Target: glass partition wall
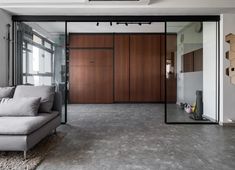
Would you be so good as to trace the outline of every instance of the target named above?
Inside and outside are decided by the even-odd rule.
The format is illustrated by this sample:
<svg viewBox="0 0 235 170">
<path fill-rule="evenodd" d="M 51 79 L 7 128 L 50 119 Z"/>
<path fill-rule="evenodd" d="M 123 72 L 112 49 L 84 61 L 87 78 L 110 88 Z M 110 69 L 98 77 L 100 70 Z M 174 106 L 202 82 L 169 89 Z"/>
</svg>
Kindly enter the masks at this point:
<svg viewBox="0 0 235 170">
<path fill-rule="evenodd" d="M 15 59 L 15 70 L 16 74 L 15 79 L 15 84 L 37 85 L 53 85 L 57 88 L 55 89 L 60 92 L 64 101 L 66 101 L 65 97 L 66 73 L 65 47 L 65 22 L 16 22 L 15 25 L 16 33 L 15 42 L 15 55 L 17 56 Z M 65 111 L 66 107 L 64 104 L 63 109 L 62 118 L 62 122 L 65 122 Z"/>
<path fill-rule="evenodd" d="M 24 17 L 13 17 L 14 23 L 14 51 L 13 70 L 14 84 L 45 85 L 55 85 L 57 90 L 61 92 L 63 99 L 63 111 L 62 122 L 67 123 L 67 103 L 72 103 L 73 85 L 69 80 L 79 75 L 83 78 L 84 74 L 73 74 L 71 70 L 74 70 L 78 65 L 70 61 L 71 56 L 71 52 L 79 52 L 79 49 L 83 54 L 85 50 L 96 51 L 112 51 L 110 55 L 112 59 L 113 63 L 111 71 L 113 77 L 118 68 L 116 63 L 115 52 L 119 52 L 115 46 L 101 47 L 99 42 L 87 42 L 84 38 L 82 43 L 97 43 L 98 47 L 83 47 L 77 46 L 72 47 L 70 43 L 72 35 L 77 34 L 108 34 L 113 36 L 111 44 L 115 44 L 115 39 L 120 42 L 119 48 L 127 46 L 130 47 L 130 52 L 126 55 L 131 55 L 131 41 L 138 40 L 139 47 L 135 49 L 142 50 L 141 54 L 146 51 L 144 45 L 153 43 L 143 43 L 142 40 L 149 41 L 144 38 L 139 38 L 133 34 L 146 34 L 146 37 L 154 35 L 151 41 L 155 39 L 161 43 L 157 45 L 160 50 L 160 59 L 156 68 L 161 71 L 154 76 L 155 82 L 159 83 L 155 86 L 146 86 L 146 91 L 149 91 L 149 87 L 157 87 L 152 90 L 156 95 L 150 93 L 146 96 L 153 96 L 154 102 L 159 104 L 160 108 L 165 106 L 165 123 L 217 123 L 219 119 L 218 99 L 218 82 L 219 78 L 218 69 L 218 22 L 219 16 L 206 17 L 207 22 L 203 22 L 203 17 L 191 17 L 185 22 L 187 17 L 183 18 L 184 22 L 181 22 L 181 17 L 169 17 L 173 21 L 168 23 L 168 17 L 132 17 L 134 21 L 130 21 L 130 17 L 125 18 L 111 17 L 109 22 L 106 17 L 103 22 L 96 21 L 100 17 L 63 17 L 63 19 L 55 17 L 36 17 L 31 17 L 32 21 Z M 130 77 L 132 73 L 141 82 L 154 82 L 147 80 L 148 76 L 144 76 L 145 70 L 142 63 L 148 59 L 144 58 L 139 66 L 138 70 L 127 69 Z M 130 102 L 135 99 L 131 97 L 132 93 L 130 89 L 132 84 L 130 82 L 125 84 L 130 90 L 125 99 L 118 99 L 114 96 L 110 98 L 113 103 L 120 101 Z M 115 83 L 109 92 L 114 93 L 116 89 Z M 127 68 L 131 67 L 131 56 L 128 61 Z M 199 20 L 202 22 L 189 22 L 191 21 Z M 140 94 L 144 93 L 141 86 Z M 116 81 L 114 77 L 109 80 Z M 94 62 L 89 59 L 90 64 Z M 103 76 L 102 79 L 107 78 L 107 76 Z M 125 71 L 122 67 L 120 71 Z M 77 83 L 76 78 L 73 81 Z M 139 73 L 141 77 L 136 74 Z"/>
<path fill-rule="evenodd" d="M 218 91 L 217 87 L 218 81 L 217 67 L 218 55 L 218 22 L 167 22 L 167 28 L 166 26 L 167 33 L 174 33 L 174 38 L 178 41 L 172 41 L 172 37 L 167 37 L 166 44 L 166 58 L 165 62 L 166 66 L 166 118 L 166 122 L 171 123 L 209 123 L 218 122 Z M 171 42 L 177 42 L 174 44 Z"/>
</svg>

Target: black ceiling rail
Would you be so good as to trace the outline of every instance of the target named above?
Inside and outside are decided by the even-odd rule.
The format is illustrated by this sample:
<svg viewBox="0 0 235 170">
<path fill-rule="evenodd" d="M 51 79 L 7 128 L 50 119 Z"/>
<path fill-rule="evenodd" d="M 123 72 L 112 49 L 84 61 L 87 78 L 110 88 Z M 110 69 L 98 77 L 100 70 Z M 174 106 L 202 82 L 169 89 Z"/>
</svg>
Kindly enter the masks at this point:
<svg viewBox="0 0 235 170">
<path fill-rule="evenodd" d="M 149 15 L 143 16 L 144 15 L 138 16 L 90 16 L 84 15 L 86 16 L 80 16 L 82 15 L 77 16 L 51 15 L 14 15 L 13 17 L 12 15 L 12 20 L 18 22 L 16 21 L 23 22 L 21 21 L 27 22 L 31 21 L 38 22 L 47 22 L 54 21 L 58 22 L 62 21 L 71 22 L 147 22 L 162 22 L 169 21 L 167 22 L 173 21 L 171 22 L 178 21 L 191 21 L 189 22 L 196 21 L 219 21 L 221 16 L 217 15 L 175 15 L 177 16 L 171 15 L 162 16 L 158 15 L 157 16 L 153 15 Z"/>
</svg>

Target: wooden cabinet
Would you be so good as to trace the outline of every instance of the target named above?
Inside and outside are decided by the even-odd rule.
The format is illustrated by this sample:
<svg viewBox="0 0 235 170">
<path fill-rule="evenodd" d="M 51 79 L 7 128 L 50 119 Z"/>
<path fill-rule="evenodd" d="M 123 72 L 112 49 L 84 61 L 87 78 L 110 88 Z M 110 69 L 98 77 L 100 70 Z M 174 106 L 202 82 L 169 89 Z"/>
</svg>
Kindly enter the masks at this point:
<svg viewBox="0 0 235 170">
<path fill-rule="evenodd" d="M 130 100 L 130 55 L 130 35 L 128 34 L 117 34 L 116 33 L 114 42 L 115 47 L 114 54 L 115 58 L 114 62 L 115 68 L 114 77 L 114 101 L 117 102 L 129 102 Z"/>
<path fill-rule="evenodd" d="M 174 103 L 176 102 L 177 94 L 177 86 L 176 67 L 176 63 L 177 57 L 176 59 L 177 45 L 177 35 L 175 34 L 170 34 L 172 35 L 167 35 L 167 44 L 166 42 L 167 47 L 165 50 L 165 37 L 163 34 L 161 37 L 161 102 L 165 102 L 165 98 L 167 102 Z M 167 73 L 168 75 L 166 76 L 166 74 L 165 68 L 168 63 L 171 67 L 172 68 L 171 73 Z M 168 96 L 165 96 L 165 86 L 166 88 L 166 95 Z M 165 77 L 166 78 L 166 82 L 165 79 Z M 165 51 L 166 49 L 166 53 Z"/>
<path fill-rule="evenodd" d="M 87 50 L 86 48 L 82 49 L 79 47 L 87 47 L 87 42 L 84 44 L 78 43 L 79 48 L 74 48 L 70 49 L 69 75 L 69 93 L 70 103 L 113 103 L 113 50 L 111 49 L 98 48 L 96 43 L 91 46 Z M 71 36 L 72 43 L 80 41 Z M 79 39 L 79 35 L 74 36 Z M 105 38 L 100 36 L 101 40 Z M 96 36 L 94 42 L 96 41 L 97 37 Z M 82 39 L 84 36 L 82 34 Z"/>
<path fill-rule="evenodd" d="M 130 101 L 135 102 L 160 102 L 160 89 L 161 91 L 160 84 L 161 80 L 160 71 L 160 52 L 161 48 L 160 43 L 160 35 L 154 34 L 139 34 L 133 35 L 133 33 L 130 37 Z"/>
<path fill-rule="evenodd" d="M 166 38 L 172 43 L 167 44 L 167 53 L 165 56 L 165 39 L 164 35 L 158 34 L 70 34 L 69 45 L 70 49 L 69 68 L 69 97 L 70 103 L 102 103 L 125 102 L 165 102 L 165 59 L 170 60 L 171 58 L 173 65 L 176 58 L 176 35 L 170 35 Z M 170 77 L 172 78 L 167 80 L 167 100 L 176 101 L 176 77 Z"/>
<path fill-rule="evenodd" d="M 183 55 L 183 65 L 182 72 L 189 72 L 202 71 L 203 69 L 203 50 L 202 48 L 197 50 L 196 50 Z"/>
<path fill-rule="evenodd" d="M 70 34 L 69 39 L 70 37 L 70 45 L 69 43 L 70 48 L 113 48 L 113 35 L 109 34 L 79 34 L 73 33 L 75 34 Z"/>
<path fill-rule="evenodd" d="M 194 68 L 194 63 L 193 65 L 194 61 L 193 52 L 189 52 L 191 53 L 188 53 L 184 55 L 183 56 L 183 72 L 193 72 Z"/>
</svg>

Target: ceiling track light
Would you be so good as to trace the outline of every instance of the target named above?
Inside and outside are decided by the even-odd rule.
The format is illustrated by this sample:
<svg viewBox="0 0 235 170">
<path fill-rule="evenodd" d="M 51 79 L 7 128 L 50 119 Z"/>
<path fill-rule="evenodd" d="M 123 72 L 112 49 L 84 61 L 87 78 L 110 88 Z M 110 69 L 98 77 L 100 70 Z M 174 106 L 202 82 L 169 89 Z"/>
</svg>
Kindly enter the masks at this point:
<svg viewBox="0 0 235 170">
<path fill-rule="evenodd" d="M 120 25 L 122 24 L 127 26 L 130 25 L 135 25 L 135 24 L 140 26 L 145 25 L 150 25 L 153 23 L 151 22 L 116 22 L 117 25 L 121 24 Z"/>
<path fill-rule="evenodd" d="M 116 22 L 117 25 L 126 25 L 124 26 L 134 25 L 135 24 L 140 26 L 145 25 L 150 25 L 153 23 L 151 22 Z M 113 27 L 113 22 L 109 22 L 111 27 L 112 25 Z M 98 23 L 97 21 L 96 26 L 99 26 L 99 22 Z"/>
</svg>

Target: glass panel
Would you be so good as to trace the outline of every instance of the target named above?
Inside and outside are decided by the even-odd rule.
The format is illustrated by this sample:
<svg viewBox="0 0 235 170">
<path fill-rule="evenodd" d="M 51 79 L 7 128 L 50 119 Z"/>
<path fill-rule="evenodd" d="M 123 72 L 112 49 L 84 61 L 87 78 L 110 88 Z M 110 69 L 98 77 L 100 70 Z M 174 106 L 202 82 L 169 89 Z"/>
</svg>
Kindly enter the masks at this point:
<svg viewBox="0 0 235 170">
<path fill-rule="evenodd" d="M 166 112 L 167 116 L 167 122 L 181 122 L 200 123 L 217 122 L 218 118 L 217 109 L 217 78 L 216 80 L 217 71 L 217 22 L 167 22 L 167 35 L 166 42 L 167 40 L 166 55 L 166 98 L 167 108 Z"/>
<path fill-rule="evenodd" d="M 65 57 L 65 22 L 25 22 L 23 23 L 17 23 L 17 40 L 16 44 L 17 52 L 17 63 L 23 63 L 21 65 L 17 64 L 17 84 L 45 85 L 55 85 L 57 90 L 60 91 L 63 97 L 62 101 L 65 101 L 64 97 L 65 95 L 65 84 L 66 86 L 65 77 L 65 64 L 66 66 Z M 62 119 L 63 123 L 65 119 L 65 105 L 63 105 L 63 110 Z"/>
<path fill-rule="evenodd" d="M 43 61 L 44 65 L 44 73 L 52 73 L 52 65 L 53 55 L 51 53 L 47 52 L 45 52 L 44 55 L 44 63 Z"/>
<path fill-rule="evenodd" d="M 33 40 L 35 43 L 42 44 L 42 39 L 36 35 L 33 35 Z"/>
<path fill-rule="evenodd" d="M 45 47 L 49 49 L 52 49 L 52 47 L 51 43 L 49 43 L 45 41 L 44 44 Z"/>
</svg>

